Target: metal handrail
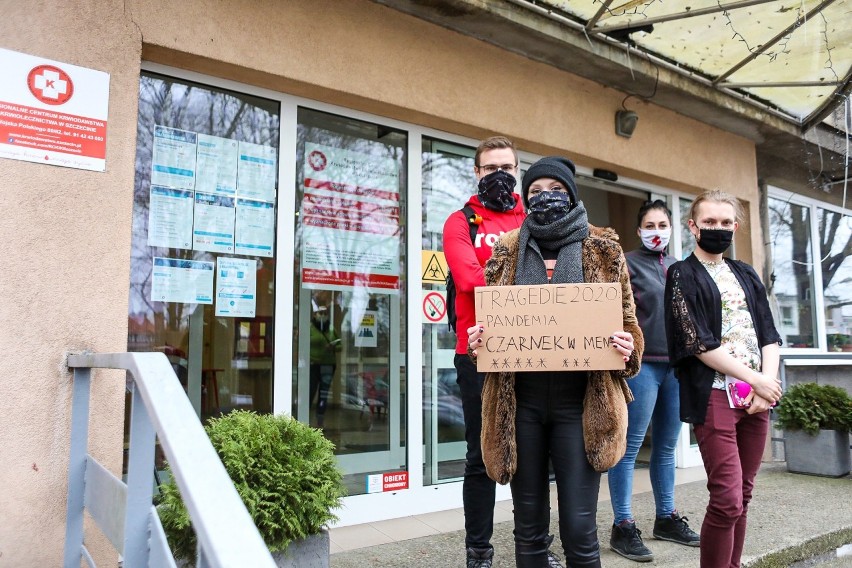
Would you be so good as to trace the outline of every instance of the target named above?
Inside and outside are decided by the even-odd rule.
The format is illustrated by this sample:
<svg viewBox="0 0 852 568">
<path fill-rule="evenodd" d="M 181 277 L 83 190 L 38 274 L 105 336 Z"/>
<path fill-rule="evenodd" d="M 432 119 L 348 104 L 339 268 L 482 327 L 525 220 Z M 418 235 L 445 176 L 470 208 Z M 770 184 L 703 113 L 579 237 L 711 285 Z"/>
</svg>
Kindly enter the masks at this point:
<svg viewBox="0 0 852 568">
<path fill-rule="evenodd" d="M 68 355 L 68 366 L 74 370 L 68 501 L 64 566 L 78 568 L 82 557 L 90 566 L 94 565 L 83 541 L 83 510 L 88 509 L 101 529 L 122 554 L 125 568 L 162 565 L 164 552 L 157 544 L 165 541 L 156 511 L 152 506 L 155 436 L 158 437 L 188 511 L 198 539 L 198 566 L 222 568 L 244 566 L 273 568 L 275 563 L 210 441 L 166 356 L 161 353 L 86 353 Z M 89 399 L 92 368 L 124 369 L 132 375 L 128 387 L 132 395 L 127 484 L 123 484 L 87 454 Z M 105 502 L 103 494 L 126 495 L 125 503 Z M 166 564 L 174 567 L 174 560 L 166 548 Z M 103 487 L 99 491 L 90 486 L 96 483 Z"/>
</svg>

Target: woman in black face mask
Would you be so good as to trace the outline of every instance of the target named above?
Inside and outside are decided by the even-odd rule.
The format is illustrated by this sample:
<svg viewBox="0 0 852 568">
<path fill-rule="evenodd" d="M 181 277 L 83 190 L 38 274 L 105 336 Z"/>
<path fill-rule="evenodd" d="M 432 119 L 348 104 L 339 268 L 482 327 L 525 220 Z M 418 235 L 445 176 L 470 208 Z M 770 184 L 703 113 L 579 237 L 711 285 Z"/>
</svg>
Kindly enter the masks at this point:
<svg viewBox="0 0 852 568">
<path fill-rule="evenodd" d="M 753 268 L 746 263 L 723 258 L 739 225 L 741 210 L 738 200 L 730 194 L 714 190 L 701 195 L 692 203 L 687 226 L 696 239 L 697 248 L 686 260 L 673 264 L 668 271 L 664 303 L 669 356 L 680 385 L 681 421 L 692 423 L 707 474 L 710 497 L 700 536 L 701 567 L 706 568 L 739 566 L 745 537 L 747 512 L 757 471 L 760 465 L 768 430 L 768 409 L 782 396 L 778 378 L 780 337 L 773 322 L 765 289 Z M 726 394 L 727 385 L 733 381 L 746 383 L 751 389 L 744 407 L 736 407 L 736 401 Z"/>
<path fill-rule="evenodd" d="M 516 565 L 521 568 L 561 566 L 549 552 L 550 495 L 547 464 L 552 463 L 558 495 L 559 532 L 568 566 L 577 567 L 600 567 L 600 551 L 596 528 L 596 512 L 601 472 L 617 463 L 626 450 L 627 404 L 632 398 L 625 379 L 638 373 L 644 340 L 635 316 L 633 299 L 624 255 L 614 231 L 589 226 L 585 209 L 577 194 L 574 163 L 564 157 L 546 157 L 533 164 L 523 177 L 522 196 L 529 212 L 520 229 L 502 235 L 485 267 L 487 285 L 619 282 L 622 290 L 622 330 L 612 330 L 612 346 L 626 361 L 626 370 L 578 372 L 491 372 L 486 375 L 482 398 L 482 454 L 489 476 L 500 484 L 511 483 L 515 524 L 514 530 Z M 468 328 L 470 353 L 474 357 L 481 342 L 482 326 Z"/>
</svg>

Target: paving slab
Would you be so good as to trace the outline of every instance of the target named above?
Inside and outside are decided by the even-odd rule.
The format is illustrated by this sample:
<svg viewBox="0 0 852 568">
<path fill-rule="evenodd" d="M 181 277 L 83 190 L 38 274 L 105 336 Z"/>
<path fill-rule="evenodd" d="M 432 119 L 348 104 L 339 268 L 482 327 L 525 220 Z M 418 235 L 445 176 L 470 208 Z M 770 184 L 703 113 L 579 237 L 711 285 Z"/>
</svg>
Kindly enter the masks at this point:
<svg viewBox="0 0 852 568">
<path fill-rule="evenodd" d="M 749 524 L 743 557 L 743 568 L 787 568 L 799 561 L 820 555 L 852 542 L 852 476 L 829 478 L 788 473 L 784 463 L 764 463 L 757 479 L 753 499 L 749 511 Z M 464 532 L 458 530 L 336 553 L 331 556 L 331 568 L 398 567 L 448 568 L 464 566 Z M 598 509 L 598 521 L 602 563 L 605 568 L 631 568 L 659 566 L 670 568 L 695 568 L 699 566 L 699 549 L 656 540 L 651 536 L 654 516 L 653 495 L 647 492 L 634 495 L 633 506 L 638 525 L 647 537 L 645 543 L 655 554 L 655 561 L 640 564 L 618 556 L 608 548 L 612 515 L 610 501 L 600 501 Z M 705 481 L 679 484 L 676 489 L 676 505 L 696 531 L 700 530 L 708 497 Z M 492 542 L 495 549 L 494 568 L 514 567 L 512 531 L 512 521 L 496 523 Z M 832 559 L 826 566 L 852 566 L 852 557 Z M 551 516 L 552 532 L 557 533 L 557 518 L 554 510 Z M 556 539 L 555 550 L 562 555 Z"/>
</svg>

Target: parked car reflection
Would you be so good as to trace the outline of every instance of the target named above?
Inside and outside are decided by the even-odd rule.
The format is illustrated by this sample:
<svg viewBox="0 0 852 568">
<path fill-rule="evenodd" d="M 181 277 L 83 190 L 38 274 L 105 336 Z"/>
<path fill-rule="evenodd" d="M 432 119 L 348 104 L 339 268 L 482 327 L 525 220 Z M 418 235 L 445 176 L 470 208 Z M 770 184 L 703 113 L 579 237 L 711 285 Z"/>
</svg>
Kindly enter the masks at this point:
<svg viewBox="0 0 852 568">
<path fill-rule="evenodd" d="M 437 421 L 438 429 L 438 443 L 464 441 L 464 419 L 460 391 L 456 381 L 456 369 L 438 369 L 438 374 L 434 397 L 432 397 L 432 385 L 427 383 L 424 388 L 423 406 L 424 414 L 431 416 Z"/>
</svg>

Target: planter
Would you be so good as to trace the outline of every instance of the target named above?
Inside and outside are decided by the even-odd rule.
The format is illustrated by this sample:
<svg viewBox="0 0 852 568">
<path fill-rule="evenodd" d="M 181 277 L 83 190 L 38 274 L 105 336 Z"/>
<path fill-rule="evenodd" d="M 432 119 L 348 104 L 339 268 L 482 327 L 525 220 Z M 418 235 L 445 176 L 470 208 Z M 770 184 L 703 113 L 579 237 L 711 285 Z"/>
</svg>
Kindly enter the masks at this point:
<svg viewBox="0 0 852 568">
<path fill-rule="evenodd" d="M 848 433 L 834 430 L 820 430 L 816 437 L 803 431 L 785 431 L 785 453 L 788 471 L 792 472 L 832 477 L 838 477 L 846 475 L 850 472 L 850 442 Z"/>
<path fill-rule="evenodd" d="M 291 542 L 285 551 L 273 553 L 273 558 L 279 568 L 330 568 L 330 539 L 328 531 L 324 528 L 321 533 L 309 537 L 305 539 Z"/>
<path fill-rule="evenodd" d="M 324 528 L 322 532 L 304 539 L 291 542 L 286 550 L 272 553 L 272 557 L 278 568 L 330 568 L 330 540 L 328 531 Z M 195 565 L 179 558 L 176 562 L 177 568 L 187 568 Z"/>
</svg>

